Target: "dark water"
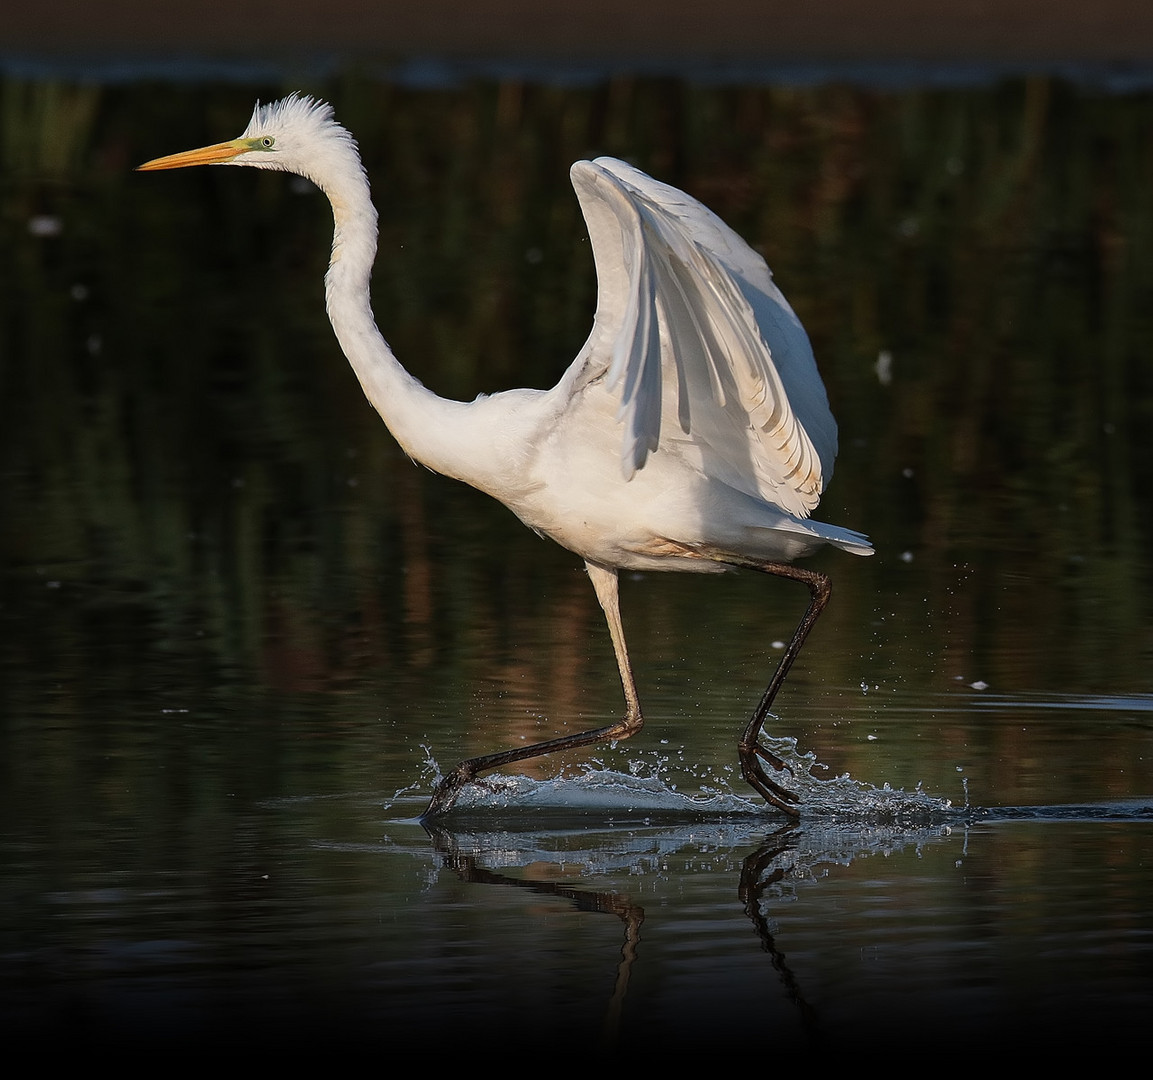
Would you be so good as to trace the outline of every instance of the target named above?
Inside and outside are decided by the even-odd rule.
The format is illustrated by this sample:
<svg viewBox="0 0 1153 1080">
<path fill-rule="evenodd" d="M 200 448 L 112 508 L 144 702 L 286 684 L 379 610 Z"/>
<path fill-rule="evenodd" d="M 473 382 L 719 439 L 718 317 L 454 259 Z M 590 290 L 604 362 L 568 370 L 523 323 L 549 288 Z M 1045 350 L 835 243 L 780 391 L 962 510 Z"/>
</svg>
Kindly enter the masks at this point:
<svg viewBox="0 0 1153 1080">
<path fill-rule="evenodd" d="M 763 1052 L 845 1047 L 882 1036 L 907 1047 L 1005 1030 L 1035 1049 L 1080 1022 L 1108 1048 L 1139 1035 L 1153 995 L 1153 720 L 1150 484 L 1153 458 L 1153 98 L 1036 78 L 949 89 L 697 85 L 622 78 L 577 88 L 488 82 L 420 91 L 351 76 L 317 86 L 360 139 L 383 215 L 374 305 L 395 351 L 437 392 L 460 398 L 513 385 L 551 385 L 584 339 L 594 304 L 593 268 L 566 168 L 576 158 L 613 152 L 698 195 L 761 249 L 809 330 L 842 429 L 839 469 L 817 516 L 870 534 L 877 556 L 820 555 L 836 594 L 777 703 L 775 730 L 837 775 L 953 803 L 930 820 L 812 821 L 793 832 L 749 798 L 736 769 L 735 739 L 805 601 L 788 582 L 650 575 L 624 581 L 624 617 L 649 724 L 633 742 L 510 771 L 545 784 L 547 810 L 463 813 L 433 836 L 414 824 L 436 773 L 462 757 L 607 722 L 622 706 L 602 615 L 576 558 L 531 535 L 497 504 L 408 464 L 362 399 L 325 322 L 321 289 L 330 222 L 321 198 L 288 178 L 225 170 L 137 176 L 139 160 L 239 134 L 253 100 L 287 88 L 79 84 L 7 79 L 0 95 L 0 705 L 0 996 L 9 1030 L 93 1040 L 287 1048 L 368 1041 L 436 1046 L 449 1037 L 558 1038 L 557 1046 L 724 1048 L 751 1037 Z M 611 788 L 590 806 L 581 793 L 591 778 Z"/>
</svg>

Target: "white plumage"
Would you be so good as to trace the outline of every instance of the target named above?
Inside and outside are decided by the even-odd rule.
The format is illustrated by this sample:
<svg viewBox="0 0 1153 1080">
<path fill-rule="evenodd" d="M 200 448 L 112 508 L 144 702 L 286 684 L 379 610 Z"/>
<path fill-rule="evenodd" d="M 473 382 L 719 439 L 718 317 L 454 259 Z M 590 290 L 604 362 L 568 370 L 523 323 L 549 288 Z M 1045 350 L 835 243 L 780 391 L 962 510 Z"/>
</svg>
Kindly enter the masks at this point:
<svg viewBox="0 0 1153 1080">
<path fill-rule="evenodd" d="M 744 776 L 767 800 L 794 815 L 796 796 L 764 772 L 763 763 L 781 767 L 756 741 L 776 691 L 830 594 L 826 576 L 786 564 L 826 543 L 862 555 L 873 550 L 863 535 L 809 519 L 831 474 L 837 446 L 836 427 L 805 331 L 760 257 L 717 217 L 693 198 L 612 157 L 575 163 L 570 175 L 587 222 L 597 268 L 599 295 L 592 331 L 574 362 L 551 391 L 516 389 L 462 403 L 439 398 L 403 369 L 377 328 L 369 303 L 369 278 L 376 253 L 377 217 L 355 142 L 326 104 L 297 95 L 257 109 L 240 139 L 148 162 L 143 170 L 198 164 L 236 164 L 294 172 L 313 180 L 331 200 L 335 228 L 325 296 L 334 331 L 368 398 L 408 454 L 435 471 L 464 481 L 502 501 L 529 526 L 583 557 L 609 623 L 626 698 L 625 718 L 589 732 L 464 761 L 439 785 L 426 815 L 447 811 L 460 788 L 482 771 L 552 751 L 633 735 L 643 724 L 619 615 L 616 571 L 621 568 L 707 572 L 742 566 L 801 580 L 813 598 L 739 744 Z"/>
</svg>

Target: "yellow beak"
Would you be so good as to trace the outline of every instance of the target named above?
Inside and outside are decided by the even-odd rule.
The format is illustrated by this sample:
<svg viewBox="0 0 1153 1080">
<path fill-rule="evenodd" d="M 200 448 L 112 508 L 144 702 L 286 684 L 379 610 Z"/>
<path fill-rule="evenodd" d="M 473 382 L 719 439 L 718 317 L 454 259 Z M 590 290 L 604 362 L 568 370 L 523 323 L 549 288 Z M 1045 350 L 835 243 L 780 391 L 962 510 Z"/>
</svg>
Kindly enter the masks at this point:
<svg viewBox="0 0 1153 1080">
<path fill-rule="evenodd" d="M 252 148 L 240 140 L 235 140 L 230 142 L 220 143 L 151 160 L 137 167 L 137 171 L 146 171 L 181 168 L 191 166 L 224 163 Z"/>
</svg>

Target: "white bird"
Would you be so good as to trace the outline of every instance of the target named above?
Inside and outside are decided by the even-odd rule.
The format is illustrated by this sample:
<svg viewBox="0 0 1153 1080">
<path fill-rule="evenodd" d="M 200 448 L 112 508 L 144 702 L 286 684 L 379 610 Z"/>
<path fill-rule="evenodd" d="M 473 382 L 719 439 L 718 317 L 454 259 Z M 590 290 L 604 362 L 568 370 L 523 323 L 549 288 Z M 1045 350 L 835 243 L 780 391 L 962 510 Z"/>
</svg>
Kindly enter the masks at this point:
<svg viewBox="0 0 1153 1080">
<path fill-rule="evenodd" d="M 861 556 L 873 553 L 866 536 L 809 519 L 832 472 L 838 434 L 807 336 L 763 260 L 715 215 L 686 194 L 610 157 L 575 163 L 570 175 L 588 226 L 600 292 L 591 333 L 573 363 L 552 390 L 514 389 L 465 403 L 439 398 L 403 368 L 378 330 L 370 305 L 369 280 L 377 249 L 377 215 L 355 141 L 326 103 L 296 94 L 255 110 L 243 135 L 232 141 L 152 160 L 142 170 L 223 163 L 284 171 L 310 178 L 331 200 L 335 229 L 326 283 L 327 311 L 338 340 L 368 399 L 408 455 L 436 472 L 465 482 L 501 501 L 525 523 L 583 558 L 611 633 L 627 706 L 623 719 L 600 728 L 463 761 L 437 786 L 424 817 L 448 811 L 462 787 L 482 772 L 547 753 L 635 735 L 643 723 L 619 611 L 617 570 L 716 572 L 739 566 L 804 582 L 811 600 L 738 744 L 744 778 L 768 801 L 795 818 L 799 797 L 764 770 L 788 771 L 757 739 L 777 691 L 831 592 L 826 575 L 787 564 L 826 543 Z"/>
</svg>

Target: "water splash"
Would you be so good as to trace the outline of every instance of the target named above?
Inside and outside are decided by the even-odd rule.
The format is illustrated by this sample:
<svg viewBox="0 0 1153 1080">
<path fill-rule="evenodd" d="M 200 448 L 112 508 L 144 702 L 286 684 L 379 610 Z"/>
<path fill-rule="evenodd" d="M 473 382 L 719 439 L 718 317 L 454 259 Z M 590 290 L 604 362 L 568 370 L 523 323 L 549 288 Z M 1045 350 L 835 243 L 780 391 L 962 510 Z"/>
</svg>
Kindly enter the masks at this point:
<svg viewBox="0 0 1153 1080">
<path fill-rule="evenodd" d="M 967 797 L 965 807 L 955 807 L 950 799 L 930 794 L 918 785 L 914 790 L 894 789 L 887 783 L 880 787 L 852 779 L 848 773 L 828 779 L 815 775 L 814 770 L 827 771 L 828 767 L 821 763 L 813 752 L 799 753 L 795 739 L 788 737 L 777 738 L 762 736 L 764 746 L 784 763 L 790 773 L 782 784 L 798 795 L 802 816 L 807 819 L 820 818 L 824 820 L 896 823 L 959 820 L 968 814 Z"/>
<path fill-rule="evenodd" d="M 544 780 L 499 773 L 484 775 L 462 790 L 451 812 L 494 813 L 525 810 L 639 820 L 725 817 L 735 815 L 779 818 L 779 813 L 751 794 L 732 792 L 725 781 L 705 773 L 712 782 L 693 792 L 679 791 L 666 756 L 654 755 L 653 760 L 635 759 L 628 763 L 628 774 L 596 760 L 579 771 Z M 949 799 L 931 795 L 918 787 L 911 791 L 857 781 L 846 773 L 828 780 L 814 774 L 828 769 L 811 753 L 798 753 L 795 738 L 765 738 L 762 743 L 788 768 L 777 779 L 797 794 L 803 819 L 833 822 L 917 823 L 960 820 L 969 814 L 968 807 L 956 808 Z M 426 746 L 425 768 L 435 785 L 441 778 L 441 770 Z"/>
<path fill-rule="evenodd" d="M 602 812 L 637 814 L 707 815 L 747 814 L 758 810 L 752 802 L 733 794 L 709 793 L 698 796 L 680 792 L 659 777 L 623 773 L 609 769 L 589 768 L 579 774 L 538 781 L 524 776 L 494 775 L 483 777 L 461 792 L 454 810 L 501 810 L 515 807 L 574 811 L 579 813 Z"/>
</svg>

